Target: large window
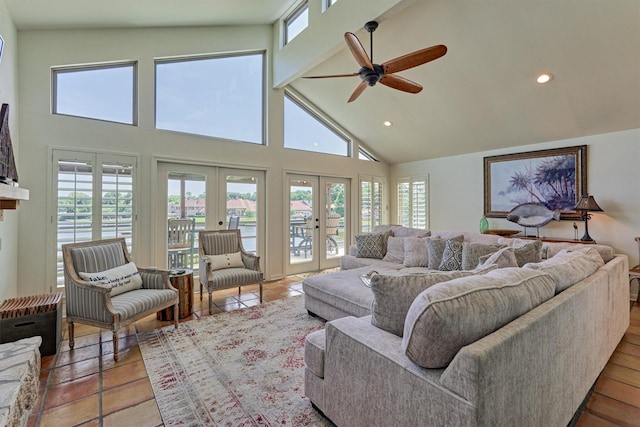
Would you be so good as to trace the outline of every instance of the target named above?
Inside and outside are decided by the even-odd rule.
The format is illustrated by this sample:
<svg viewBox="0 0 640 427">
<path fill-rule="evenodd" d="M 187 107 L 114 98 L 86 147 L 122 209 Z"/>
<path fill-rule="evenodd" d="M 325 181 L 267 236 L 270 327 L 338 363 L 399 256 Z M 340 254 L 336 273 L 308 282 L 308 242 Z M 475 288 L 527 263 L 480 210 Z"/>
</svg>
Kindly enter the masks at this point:
<svg viewBox="0 0 640 427">
<path fill-rule="evenodd" d="M 286 94 L 284 101 L 284 147 L 294 149 L 345 156 L 349 156 L 350 141 L 325 120 L 288 94 Z"/>
<path fill-rule="evenodd" d="M 137 96 L 136 79 L 136 63 L 122 63 L 115 64 L 57 68 L 53 69 L 52 82 L 53 93 L 52 98 L 53 102 L 52 109 L 53 114 L 68 115 L 128 124 L 137 124 L 137 112 L 136 100 Z"/>
<path fill-rule="evenodd" d="M 292 40 L 304 30 L 308 25 L 308 4 L 306 2 L 293 12 L 289 17 L 285 19 L 285 44 L 289 43 Z"/>
<path fill-rule="evenodd" d="M 232 140 L 263 144 L 263 136 L 264 53 L 173 60 L 157 60 L 156 65 L 156 128 Z"/>
<path fill-rule="evenodd" d="M 135 217 L 134 204 L 134 182 L 136 157 L 126 156 L 54 150 L 53 156 L 54 168 L 56 226 L 57 268 L 57 285 L 63 287 L 64 279 L 61 246 L 66 243 L 72 243 L 107 238 L 124 237 L 131 252 L 132 250 L 133 226 Z"/>
<path fill-rule="evenodd" d="M 397 218 L 398 224 L 410 227 L 429 229 L 428 188 L 428 179 L 425 175 L 421 177 L 416 177 L 402 178 L 398 180 L 397 189 Z"/>
<path fill-rule="evenodd" d="M 360 179 L 360 232 L 365 233 L 371 232 L 374 226 L 382 224 L 383 220 L 383 206 L 384 187 L 382 178 L 376 177 L 366 177 L 362 176 Z"/>
</svg>

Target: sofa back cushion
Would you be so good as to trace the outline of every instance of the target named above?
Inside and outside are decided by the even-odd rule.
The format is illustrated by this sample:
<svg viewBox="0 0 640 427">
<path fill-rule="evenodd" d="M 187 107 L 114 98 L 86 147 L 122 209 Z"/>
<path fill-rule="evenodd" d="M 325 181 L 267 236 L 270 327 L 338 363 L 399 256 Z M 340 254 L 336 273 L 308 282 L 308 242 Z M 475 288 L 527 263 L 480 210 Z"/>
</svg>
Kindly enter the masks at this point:
<svg viewBox="0 0 640 427">
<path fill-rule="evenodd" d="M 505 245 L 476 243 L 472 242 L 463 242 L 462 255 L 462 270 L 472 270 L 478 266 L 480 257 L 492 254 L 505 247 Z"/>
<path fill-rule="evenodd" d="M 419 294 L 410 306 L 405 320 L 402 346 L 408 358 L 420 366 L 427 368 L 441 368 L 447 366 L 461 348 L 493 332 L 552 297 L 555 292 L 555 284 L 550 275 L 535 270 L 511 267 L 493 270 L 484 275 L 476 275 L 465 277 L 434 285 Z"/>
<path fill-rule="evenodd" d="M 564 249 L 551 258 L 538 263 L 528 263 L 524 265 L 524 268 L 532 269 L 544 272 L 550 275 L 556 284 L 555 293 L 558 293 L 589 276 L 604 265 L 604 261 L 599 253 L 595 248 L 582 246 L 573 251 Z"/>
<path fill-rule="evenodd" d="M 423 291 L 431 286 L 457 278 L 469 276 L 474 273 L 461 271 L 449 272 L 438 272 L 437 271 L 419 274 L 410 274 L 388 275 L 376 274 L 371 279 L 371 289 L 374 296 L 371 307 L 371 324 L 399 336 L 403 336 L 405 318 L 410 307 L 415 298 Z"/>
<path fill-rule="evenodd" d="M 398 237 L 390 236 L 387 241 L 387 250 L 385 255 L 383 259 L 385 261 L 397 263 L 403 263 L 404 257 L 404 242 L 406 238 L 402 237 Z"/>
<path fill-rule="evenodd" d="M 428 267 L 428 252 L 427 247 L 428 241 L 432 238 L 422 238 L 410 237 L 408 238 L 404 238 L 404 246 L 403 263 L 404 267 Z"/>
</svg>

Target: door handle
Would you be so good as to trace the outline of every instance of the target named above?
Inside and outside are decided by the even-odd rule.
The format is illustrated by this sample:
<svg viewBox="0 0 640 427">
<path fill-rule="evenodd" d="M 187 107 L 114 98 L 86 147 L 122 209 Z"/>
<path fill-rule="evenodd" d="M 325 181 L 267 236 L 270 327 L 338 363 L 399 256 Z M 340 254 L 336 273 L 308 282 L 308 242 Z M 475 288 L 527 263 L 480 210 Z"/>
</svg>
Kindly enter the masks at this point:
<svg viewBox="0 0 640 427">
<path fill-rule="evenodd" d="M 218 224 L 220 226 L 221 226 L 225 223 L 223 221 L 219 221 Z"/>
</svg>

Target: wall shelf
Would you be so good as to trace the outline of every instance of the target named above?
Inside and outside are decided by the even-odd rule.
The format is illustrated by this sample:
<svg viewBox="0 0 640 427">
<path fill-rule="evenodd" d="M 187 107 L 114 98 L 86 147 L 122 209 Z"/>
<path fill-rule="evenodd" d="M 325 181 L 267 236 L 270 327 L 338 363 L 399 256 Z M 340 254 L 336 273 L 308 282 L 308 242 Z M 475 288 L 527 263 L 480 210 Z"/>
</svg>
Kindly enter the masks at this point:
<svg viewBox="0 0 640 427">
<path fill-rule="evenodd" d="M 16 187 L 9 185 L 0 183 L 0 210 L 7 209 L 16 209 L 18 206 L 20 200 L 29 200 L 29 190 L 24 188 Z"/>
</svg>

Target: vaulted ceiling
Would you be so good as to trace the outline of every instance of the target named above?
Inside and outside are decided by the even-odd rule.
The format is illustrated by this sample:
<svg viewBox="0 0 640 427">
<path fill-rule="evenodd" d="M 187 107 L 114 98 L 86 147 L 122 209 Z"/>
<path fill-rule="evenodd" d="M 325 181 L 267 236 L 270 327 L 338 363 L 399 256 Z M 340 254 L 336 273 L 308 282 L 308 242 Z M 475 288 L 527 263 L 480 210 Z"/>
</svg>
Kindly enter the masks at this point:
<svg viewBox="0 0 640 427">
<path fill-rule="evenodd" d="M 374 35 L 374 64 L 429 46 L 443 43 L 449 50 L 443 58 L 398 74 L 422 85 L 425 89 L 418 94 L 408 94 L 380 85 L 370 87 L 353 103 L 345 102 L 360 81 L 358 77 L 315 80 L 298 78 L 289 83 L 294 89 L 339 123 L 378 157 L 390 163 L 395 163 L 475 152 L 610 132 L 640 127 L 640 0 L 414 0 L 388 15 L 369 17 L 381 21 Z M 82 0 L 5 0 L 18 29 L 161 26 L 226 25 L 273 23 L 293 4 L 294 0 L 195 0 L 178 2 L 166 0 L 113 0 L 109 2 Z M 348 49 L 342 48 L 317 66 L 304 68 L 304 75 L 356 73 L 359 68 Z M 553 73 L 552 81 L 544 85 L 536 84 L 535 77 L 542 72 Z M 360 29 L 356 34 L 369 52 L 369 34 Z M 366 0 L 338 0 L 342 2 L 357 2 L 366 7 Z M 384 120 L 390 120 L 394 126 L 384 127 Z"/>
</svg>

